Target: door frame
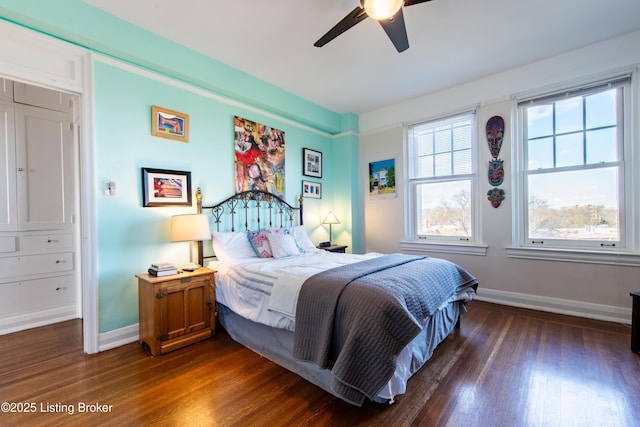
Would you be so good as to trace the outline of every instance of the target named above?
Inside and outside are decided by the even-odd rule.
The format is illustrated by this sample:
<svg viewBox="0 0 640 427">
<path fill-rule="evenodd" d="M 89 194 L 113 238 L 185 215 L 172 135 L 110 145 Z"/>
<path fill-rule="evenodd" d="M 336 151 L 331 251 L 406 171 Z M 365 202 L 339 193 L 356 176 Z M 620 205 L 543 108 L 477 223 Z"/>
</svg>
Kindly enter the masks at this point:
<svg viewBox="0 0 640 427">
<path fill-rule="evenodd" d="M 76 133 L 78 153 L 76 168 L 78 193 L 76 197 L 78 217 L 76 224 L 76 236 L 78 260 L 76 279 L 81 290 L 81 308 L 83 323 L 83 344 L 85 353 L 97 353 L 99 349 L 98 301 L 96 200 L 97 192 L 95 169 L 95 147 L 93 97 L 93 58 L 90 51 L 8 22 L 0 19 L 0 48 L 3 52 L 3 56 L 0 60 L 0 76 L 12 80 L 66 92 L 77 96 L 80 104 L 77 109 L 79 129 Z"/>
</svg>

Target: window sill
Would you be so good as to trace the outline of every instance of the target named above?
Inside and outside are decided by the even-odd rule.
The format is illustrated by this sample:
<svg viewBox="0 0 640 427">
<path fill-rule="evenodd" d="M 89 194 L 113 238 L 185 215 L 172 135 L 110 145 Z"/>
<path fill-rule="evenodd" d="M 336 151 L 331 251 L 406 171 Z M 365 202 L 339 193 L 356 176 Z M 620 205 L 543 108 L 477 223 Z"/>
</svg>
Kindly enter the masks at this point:
<svg viewBox="0 0 640 427">
<path fill-rule="evenodd" d="M 556 261 L 586 263 L 633 266 L 640 266 L 640 254 L 624 252 L 602 252 L 596 251 L 550 248 L 532 248 L 510 247 L 506 249 L 508 257 L 513 258 Z"/>
<path fill-rule="evenodd" d="M 463 244 L 436 242 L 401 241 L 401 250 L 414 253 L 443 253 L 467 255 L 482 256 L 486 256 L 488 246 L 475 244 Z"/>
</svg>

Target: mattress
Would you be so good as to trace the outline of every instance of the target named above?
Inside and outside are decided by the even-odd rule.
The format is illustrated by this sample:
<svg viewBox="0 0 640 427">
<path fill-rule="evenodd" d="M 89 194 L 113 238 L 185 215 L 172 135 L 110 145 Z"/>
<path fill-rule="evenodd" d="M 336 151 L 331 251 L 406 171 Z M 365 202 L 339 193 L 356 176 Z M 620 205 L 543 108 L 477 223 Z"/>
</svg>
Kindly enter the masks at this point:
<svg viewBox="0 0 640 427">
<path fill-rule="evenodd" d="M 299 288 L 308 277 L 326 270 L 380 256 L 380 253 L 358 254 L 338 254 L 320 250 L 293 257 L 276 259 L 255 257 L 237 260 L 233 262 L 212 261 L 207 265 L 211 269 L 216 270 L 216 300 L 247 319 L 270 326 L 291 331 L 295 331 L 295 288 Z M 286 294 L 288 290 L 294 293 L 291 302 L 294 306 L 289 310 L 279 310 L 271 307 L 272 296 L 279 291 Z"/>
</svg>

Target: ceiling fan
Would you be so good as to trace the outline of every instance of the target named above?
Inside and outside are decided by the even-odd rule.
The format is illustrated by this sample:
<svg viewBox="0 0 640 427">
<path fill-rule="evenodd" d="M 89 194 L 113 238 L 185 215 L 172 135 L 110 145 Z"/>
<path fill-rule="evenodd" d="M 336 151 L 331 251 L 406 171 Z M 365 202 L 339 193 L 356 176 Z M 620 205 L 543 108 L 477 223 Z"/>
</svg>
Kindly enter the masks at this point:
<svg viewBox="0 0 640 427">
<path fill-rule="evenodd" d="M 360 0 L 362 7 L 358 6 L 339 22 L 317 41 L 313 45 L 317 47 L 321 47 L 368 17 L 378 20 L 389 38 L 391 40 L 398 52 L 404 52 L 409 46 L 402 9 L 404 7 L 426 2 L 430 0 Z"/>
</svg>

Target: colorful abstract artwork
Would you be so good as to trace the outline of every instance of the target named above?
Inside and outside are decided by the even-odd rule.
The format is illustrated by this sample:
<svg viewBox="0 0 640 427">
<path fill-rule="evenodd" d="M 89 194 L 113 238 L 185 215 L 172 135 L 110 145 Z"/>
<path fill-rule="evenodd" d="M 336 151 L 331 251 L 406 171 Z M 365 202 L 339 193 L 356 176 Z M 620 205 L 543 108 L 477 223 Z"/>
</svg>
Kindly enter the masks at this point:
<svg viewBox="0 0 640 427">
<path fill-rule="evenodd" d="M 284 199 L 285 159 L 285 142 L 284 131 L 278 130 L 265 125 L 244 119 L 236 116 L 234 119 L 235 147 L 235 191 L 240 192 L 250 190 L 261 190 L 271 192 Z"/>
</svg>

